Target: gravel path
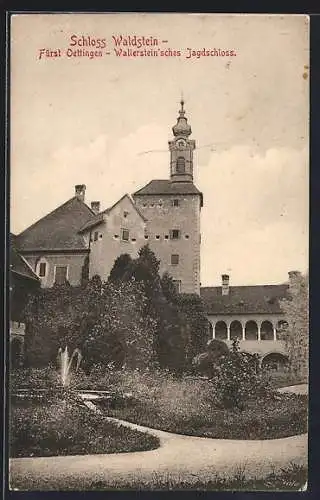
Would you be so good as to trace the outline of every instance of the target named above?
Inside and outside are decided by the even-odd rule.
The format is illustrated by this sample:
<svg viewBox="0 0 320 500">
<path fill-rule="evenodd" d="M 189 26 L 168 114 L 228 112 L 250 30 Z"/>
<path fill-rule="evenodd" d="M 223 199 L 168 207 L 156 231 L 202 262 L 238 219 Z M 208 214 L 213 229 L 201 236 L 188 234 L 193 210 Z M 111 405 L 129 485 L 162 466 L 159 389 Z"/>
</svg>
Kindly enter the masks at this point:
<svg viewBox="0 0 320 500">
<path fill-rule="evenodd" d="M 213 479 L 217 476 L 222 477 L 233 477 L 238 473 L 244 474 L 247 479 L 258 477 L 262 479 L 275 470 L 289 466 L 293 463 L 300 465 L 307 465 L 307 434 L 272 440 L 229 440 L 195 437 L 179 435 L 148 428 L 124 421 L 107 417 L 111 421 L 159 437 L 160 445 L 159 449 L 142 452 L 74 456 L 23 458 L 10 459 L 9 469 L 10 473 L 10 488 L 17 490 L 89 490 L 99 484 L 120 486 L 133 480 L 142 482 L 150 487 L 155 480 L 164 479 L 192 481 Z"/>
</svg>

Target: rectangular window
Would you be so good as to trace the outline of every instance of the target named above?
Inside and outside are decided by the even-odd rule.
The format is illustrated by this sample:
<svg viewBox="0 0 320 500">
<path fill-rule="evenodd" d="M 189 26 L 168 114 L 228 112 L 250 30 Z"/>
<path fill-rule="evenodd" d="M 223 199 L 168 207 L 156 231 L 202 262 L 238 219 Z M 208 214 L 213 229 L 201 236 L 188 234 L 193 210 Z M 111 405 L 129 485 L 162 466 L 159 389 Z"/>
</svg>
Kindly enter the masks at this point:
<svg viewBox="0 0 320 500">
<path fill-rule="evenodd" d="M 46 263 L 42 262 L 41 264 L 40 262 L 39 269 L 39 275 L 40 277 L 44 277 L 46 274 Z"/>
<path fill-rule="evenodd" d="M 124 241 L 129 241 L 129 230 L 125 229 L 122 229 L 121 232 L 121 239 Z"/>
<path fill-rule="evenodd" d="M 175 287 L 177 293 L 180 293 L 181 291 L 181 280 L 173 280 L 173 283 Z"/>
<path fill-rule="evenodd" d="M 95 231 L 94 234 L 94 241 L 97 241 L 98 239 L 98 231 Z"/>
<path fill-rule="evenodd" d="M 179 205 L 179 199 L 174 199 L 172 203 L 172 204 L 174 207 L 178 207 Z"/>
<path fill-rule="evenodd" d="M 59 285 L 63 284 L 66 282 L 67 278 L 67 266 L 56 266 L 55 269 L 55 283 Z"/>
<path fill-rule="evenodd" d="M 172 229 L 171 231 L 170 229 L 170 239 L 179 239 L 180 237 L 180 230 L 176 229 Z"/>
<path fill-rule="evenodd" d="M 179 263 L 179 255 L 177 254 L 172 254 L 171 257 L 171 265 L 178 265 Z"/>
</svg>

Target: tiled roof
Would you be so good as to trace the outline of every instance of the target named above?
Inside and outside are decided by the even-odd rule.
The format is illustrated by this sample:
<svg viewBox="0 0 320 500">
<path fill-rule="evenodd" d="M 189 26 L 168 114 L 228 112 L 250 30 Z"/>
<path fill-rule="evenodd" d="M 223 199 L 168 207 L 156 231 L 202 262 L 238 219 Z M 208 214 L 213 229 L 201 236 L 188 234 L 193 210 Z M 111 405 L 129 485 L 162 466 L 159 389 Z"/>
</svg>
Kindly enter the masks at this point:
<svg viewBox="0 0 320 500">
<path fill-rule="evenodd" d="M 134 193 L 133 196 L 139 195 L 151 195 L 182 194 L 180 195 L 189 194 L 196 194 L 200 195 L 201 199 L 201 207 L 203 203 L 203 196 L 196 186 L 191 182 L 182 182 L 178 181 L 174 182 L 165 178 L 164 180 L 152 180 L 146 185 L 142 188 Z"/>
<path fill-rule="evenodd" d="M 10 269 L 11 271 L 30 279 L 34 280 L 35 281 L 39 281 L 38 277 L 34 272 L 31 267 L 26 261 L 18 252 L 11 243 L 10 248 Z"/>
<path fill-rule="evenodd" d="M 131 203 L 133 207 L 142 219 L 145 221 L 147 220 L 132 200 L 130 196 L 127 193 L 110 207 L 101 212 L 85 223 L 79 230 L 80 234 L 81 233 L 103 222 L 104 220 L 104 214 L 108 215 L 116 205 L 118 205 L 123 199 L 127 197 Z"/>
<path fill-rule="evenodd" d="M 244 286 L 229 286 L 229 295 L 222 295 L 222 287 L 202 287 L 200 293 L 207 314 L 267 314 L 278 314 L 282 312 L 279 303 L 279 299 L 286 297 L 288 286 L 287 284 L 282 284 L 278 285 L 266 285 Z"/>
<path fill-rule="evenodd" d="M 94 217 L 92 210 L 82 201 L 75 197 L 69 200 L 16 236 L 16 245 L 19 251 L 44 250 L 44 251 L 57 250 L 77 250 L 86 249 L 86 245 L 82 236 L 78 234 L 79 228 L 86 222 Z"/>
</svg>

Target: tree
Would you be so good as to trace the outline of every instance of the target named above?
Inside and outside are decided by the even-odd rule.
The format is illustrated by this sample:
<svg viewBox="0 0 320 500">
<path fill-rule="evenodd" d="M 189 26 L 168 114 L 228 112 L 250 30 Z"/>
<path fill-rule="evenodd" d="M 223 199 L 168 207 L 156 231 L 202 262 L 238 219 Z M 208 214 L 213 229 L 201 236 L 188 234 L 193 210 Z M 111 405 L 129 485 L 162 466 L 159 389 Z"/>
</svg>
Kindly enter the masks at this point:
<svg viewBox="0 0 320 500">
<path fill-rule="evenodd" d="M 74 331 L 79 329 L 78 314 L 77 309 L 75 305 L 81 292 L 80 287 L 72 287 L 68 284 L 54 286 L 50 289 L 40 289 L 37 294 L 30 296 L 25 309 L 25 315 L 28 333 L 26 341 L 26 364 L 34 366 L 44 366 L 56 359 L 57 352 L 58 348 L 68 343 L 68 339 Z"/>
<path fill-rule="evenodd" d="M 149 366 L 153 357 L 154 334 L 155 324 L 154 319 L 144 313 L 147 300 L 142 286 L 132 278 L 129 280 L 104 283 L 99 301 L 101 305 L 99 315 L 85 343 L 85 355 L 96 362 L 108 363 L 113 362 L 119 367 L 125 364 L 133 368 L 145 368 Z"/>
<path fill-rule="evenodd" d="M 308 377 L 308 364 L 309 342 L 309 294 L 308 275 L 304 276 L 297 272 L 292 277 L 290 281 L 288 293 L 288 298 L 281 301 L 280 305 L 285 315 L 287 323 L 280 334 L 284 341 L 288 352 L 290 367 L 293 374 L 304 379 Z"/>
<path fill-rule="evenodd" d="M 130 255 L 125 253 L 126 254 L 121 254 L 115 261 L 110 273 L 108 280 L 113 282 L 121 280 L 129 279 L 131 277 L 132 273 L 132 259 Z"/>
</svg>

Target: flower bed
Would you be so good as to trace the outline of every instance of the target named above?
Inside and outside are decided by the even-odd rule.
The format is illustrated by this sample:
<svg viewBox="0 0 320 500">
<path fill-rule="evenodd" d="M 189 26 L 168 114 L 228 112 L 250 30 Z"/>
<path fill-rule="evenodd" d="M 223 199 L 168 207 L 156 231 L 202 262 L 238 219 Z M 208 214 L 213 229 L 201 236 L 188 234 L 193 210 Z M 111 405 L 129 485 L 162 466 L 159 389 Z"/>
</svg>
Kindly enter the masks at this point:
<svg viewBox="0 0 320 500">
<path fill-rule="evenodd" d="M 91 412 L 86 408 L 67 401 L 56 401 L 50 404 L 45 404 L 37 402 L 27 402 L 11 405 L 10 424 L 10 434 L 9 453 L 11 457 L 74 455 L 127 452 L 140 451 L 154 449 L 159 446 L 159 440 L 155 437 L 108 422 L 102 417 Z"/>
</svg>

